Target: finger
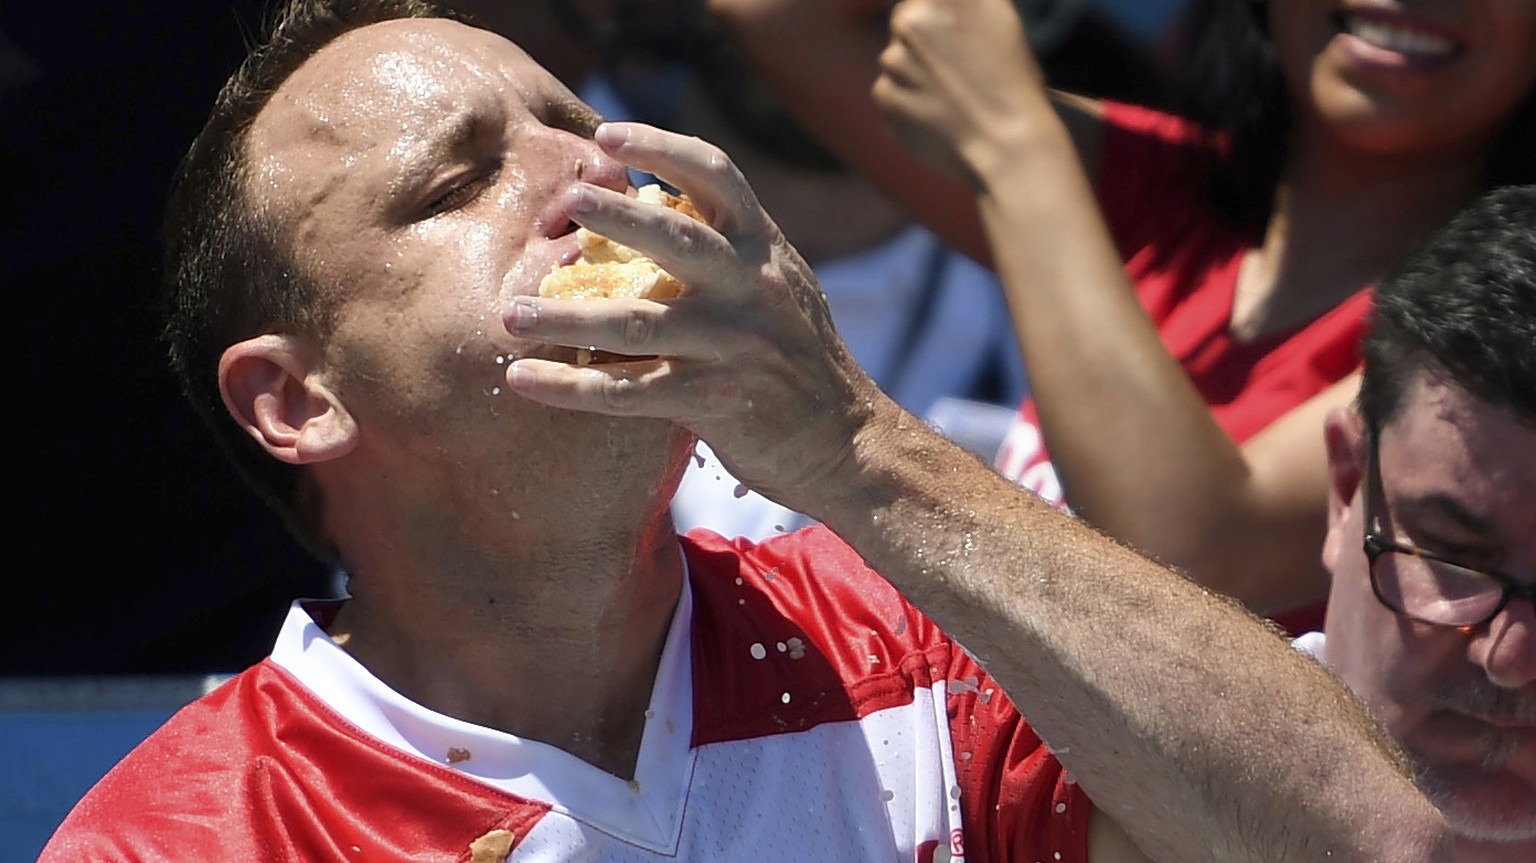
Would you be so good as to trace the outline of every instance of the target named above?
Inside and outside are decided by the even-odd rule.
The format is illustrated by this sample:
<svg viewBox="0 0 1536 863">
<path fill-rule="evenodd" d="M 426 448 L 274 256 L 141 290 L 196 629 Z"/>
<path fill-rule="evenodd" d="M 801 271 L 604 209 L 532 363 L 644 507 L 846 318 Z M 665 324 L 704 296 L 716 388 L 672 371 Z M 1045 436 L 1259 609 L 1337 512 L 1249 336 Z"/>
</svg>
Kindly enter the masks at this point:
<svg viewBox="0 0 1536 863">
<path fill-rule="evenodd" d="M 893 37 L 877 57 L 881 77 L 898 86 L 909 88 L 920 86 L 922 79 L 920 74 L 921 68 L 912 52 L 900 39 Z"/>
<path fill-rule="evenodd" d="M 645 252 L 684 283 L 686 292 L 707 290 L 718 296 L 741 294 L 748 267 L 740 258 L 738 250 L 724 235 L 711 226 L 668 208 L 645 203 L 612 190 L 588 184 L 577 184 L 571 188 L 571 218 L 588 229 Z"/>
<path fill-rule="evenodd" d="M 697 138 L 680 135 L 640 123 L 605 123 L 597 129 L 594 139 L 609 154 L 631 166 L 653 174 L 685 192 L 716 229 L 730 239 L 755 238 L 768 233 L 771 225 L 750 185 L 737 167 L 722 150 Z"/>
<path fill-rule="evenodd" d="M 620 298 L 597 300 L 566 299 L 519 296 L 513 298 L 504 315 L 504 323 L 509 332 L 521 338 L 570 347 L 587 347 L 626 356 L 663 355 L 714 360 L 721 354 L 706 336 L 705 328 L 689 321 L 690 304 L 684 301 L 656 301 Z"/>
<path fill-rule="evenodd" d="M 699 394 L 704 390 L 688 384 L 686 375 L 679 374 L 670 360 L 663 358 L 597 365 L 577 366 L 543 359 L 521 358 L 510 364 L 506 373 L 507 386 L 518 395 L 549 406 L 613 416 L 642 417 L 680 421 L 701 415 Z"/>
</svg>

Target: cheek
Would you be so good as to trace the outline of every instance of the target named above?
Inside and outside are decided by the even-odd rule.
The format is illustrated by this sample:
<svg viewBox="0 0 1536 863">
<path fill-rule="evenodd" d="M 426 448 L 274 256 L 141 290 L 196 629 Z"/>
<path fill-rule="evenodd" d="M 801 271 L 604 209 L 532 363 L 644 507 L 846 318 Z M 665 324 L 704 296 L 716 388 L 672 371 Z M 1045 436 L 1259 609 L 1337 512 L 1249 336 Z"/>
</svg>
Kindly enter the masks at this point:
<svg viewBox="0 0 1536 863">
<path fill-rule="evenodd" d="M 1403 620 L 1378 603 L 1366 582 L 1360 581 L 1356 590 L 1336 591 L 1330 601 L 1327 623 L 1329 661 L 1335 671 L 1395 736 L 1405 734 L 1424 714 L 1425 694 L 1433 689 L 1445 654 L 1435 632 Z"/>
<path fill-rule="evenodd" d="M 411 302 L 419 297 L 416 287 L 407 286 L 397 291 L 380 291 L 379 302 L 357 305 L 339 325 L 327 348 L 328 362 L 339 372 L 344 401 L 364 414 L 374 412 L 400 418 L 432 418 L 453 411 L 478 395 L 495 396 L 504 386 L 506 356 L 510 349 L 498 315 L 453 302 Z"/>
<path fill-rule="evenodd" d="M 455 263 L 456 273 L 448 277 L 457 282 L 446 291 L 449 300 L 457 293 L 472 303 L 493 299 L 500 282 L 494 275 L 500 267 L 502 252 L 498 247 L 498 226 L 487 221 L 475 221 L 460 226 L 450 239 L 449 251 L 459 259 Z"/>
<path fill-rule="evenodd" d="M 1387 682 L 1383 671 L 1391 666 L 1388 660 L 1400 653 L 1395 616 L 1378 602 L 1371 591 L 1363 554 L 1357 549 L 1335 562 L 1325 626 L 1328 634 L 1327 651 L 1329 663 L 1348 685 L 1369 702 L 1380 701 Z"/>
<path fill-rule="evenodd" d="M 1536 88 L 1536 17 L 1520 23 L 1526 34 L 1523 38 L 1505 43 L 1497 57 L 1491 57 L 1481 87 L 1467 88 L 1473 92 L 1481 91 L 1485 93 L 1486 110 L 1495 120 L 1502 120 L 1514 114 L 1531 99 Z M 1536 12 L 1536 3 L 1532 3 L 1531 11 Z"/>
</svg>

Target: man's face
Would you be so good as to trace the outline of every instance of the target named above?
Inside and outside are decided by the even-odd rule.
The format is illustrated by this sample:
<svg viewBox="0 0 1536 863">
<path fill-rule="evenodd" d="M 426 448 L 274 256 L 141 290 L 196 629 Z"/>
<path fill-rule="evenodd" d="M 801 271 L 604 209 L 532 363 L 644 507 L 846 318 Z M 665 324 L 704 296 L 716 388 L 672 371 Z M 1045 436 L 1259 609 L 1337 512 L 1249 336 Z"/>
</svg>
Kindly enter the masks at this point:
<svg viewBox="0 0 1536 863">
<path fill-rule="evenodd" d="M 1354 446 L 1329 447 L 1334 479 L 1324 560 L 1333 576 L 1327 624 L 1327 659 L 1344 681 L 1366 701 L 1415 762 L 1427 791 L 1462 837 L 1497 842 L 1536 840 L 1536 612 L 1528 600 L 1515 599 L 1487 625 L 1468 631 L 1416 622 L 1385 608 L 1373 595 L 1362 545 L 1364 484 L 1359 468 L 1365 450 L 1358 423 L 1345 421 Z M 1488 404 L 1431 374 L 1421 374 L 1410 388 L 1402 412 L 1379 432 L 1380 485 L 1374 506 L 1381 531 L 1393 539 L 1477 568 L 1506 574 L 1524 582 L 1536 581 L 1536 429 L 1505 408 Z M 1400 555 L 1386 553 L 1376 563 L 1379 569 L 1397 566 Z"/>
<path fill-rule="evenodd" d="M 565 193 L 578 178 L 617 189 L 629 188 L 625 169 L 601 153 L 589 137 L 599 118 L 526 54 L 499 36 L 446 20 L 403 20 L 377 24 L 348 33 L 318 52 L 284 83 L 253 125 L 249 142 L 255 199 L 285 228 L 301 270 L 338 299 L 333 329 L 325 338 L 323 375 L 358 422 L 364 447 L 406 464 L 530 483 L 560 471 L 558 450 L 589 460 L 602 452 L 676 454 L 679 435 L 665 423 L 621 421 L 557 411 L 521 401 L 506 391 L 505 370 L 510 358 L 539 352 L 568 359 L 572 352 L 541 348 L 510 338 L 501 324 L 501 312 L 511 295 L 536 293 L 542 275 L 578 254 Z"/>
</svg>

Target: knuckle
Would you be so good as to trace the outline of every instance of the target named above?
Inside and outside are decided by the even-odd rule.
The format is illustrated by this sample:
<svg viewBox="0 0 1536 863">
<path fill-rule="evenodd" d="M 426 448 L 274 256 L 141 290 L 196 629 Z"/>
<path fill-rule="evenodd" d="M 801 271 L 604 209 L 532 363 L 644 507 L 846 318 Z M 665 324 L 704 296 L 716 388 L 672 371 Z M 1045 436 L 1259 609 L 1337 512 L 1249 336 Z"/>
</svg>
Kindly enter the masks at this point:
<svg viewBox="0 0 1536 863">
<path fill-rule="evenodd" d="M 704 161 L 704 167 L 706 171 L 717 178 L 728 177 L 734 170 L 734 164 L 726 153 L 716 145 L 706 143 L 707 155 Z"/>
<path fill-rule="evenodd" d="M 602 388 L 602 393 L 605 405 L 610 408 L 620 410 L 629 409 L 636 401 L 639 395 L 639 387 L 635 380 L 626 373 L 621 373 L 607 379 L 606 383 Z"/>
<path fill-rule="evenodd" d="M 648 346 L 656 329 L 655 322 L 646 310 L 637 308 L 629 311 L 626 316 L 623 328 L 622 339 L 628 353 L 643 353 Z"/>
<path fill-rule="evenodd" d="M 671 242 L 673 247 L 678 255 L 686 257 L 696 252 L 703 245 L 702 226 L 697 222 L 690 219 L 686 222 L 678 222 L 674 219 L 670 225 Z"/>
</svg>

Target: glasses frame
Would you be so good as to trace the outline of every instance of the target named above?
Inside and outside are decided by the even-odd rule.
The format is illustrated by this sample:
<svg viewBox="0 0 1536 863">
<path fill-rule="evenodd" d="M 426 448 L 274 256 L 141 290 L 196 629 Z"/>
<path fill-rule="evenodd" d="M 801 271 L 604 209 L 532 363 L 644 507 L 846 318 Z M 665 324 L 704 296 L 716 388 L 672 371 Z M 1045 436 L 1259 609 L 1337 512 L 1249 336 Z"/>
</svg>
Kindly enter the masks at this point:
<svg viewBox="0 0 1536 863">
<path fill-rule="evenodd" d="M 1503 611 L 1514 597 L 1526 598 L 1536 605 L 1536 583 L 1527 584 L 1505 574 L 1467 565 L 1453 559 L 1384 536 L 1381 531 L 1381 522 L 1376 504 L 1378 495 L 1385 497 L 1379 469 L 1378 430 L 1372 425 L 1366 432 L 1365 470 L 1361 492 L 1363 496 L 1363 549 L 1368 561 L 1368 571 L 1373 594 L 1382 605 L 1396 614 L 1426 624 L 1460 629 L 1475 630 L 1487 625 Z M 1379 558 L 1388 553 L 1397 553 L 1450 565 L 1486 577 L 1502 588 L 1500 600 L 1487 615 L 1476 621 L 1463 624 L 1453 624 L 1424 619 L 1394 605 L 1386 597 L 1380 585 L 1377 563 Z"/>
</svg>

